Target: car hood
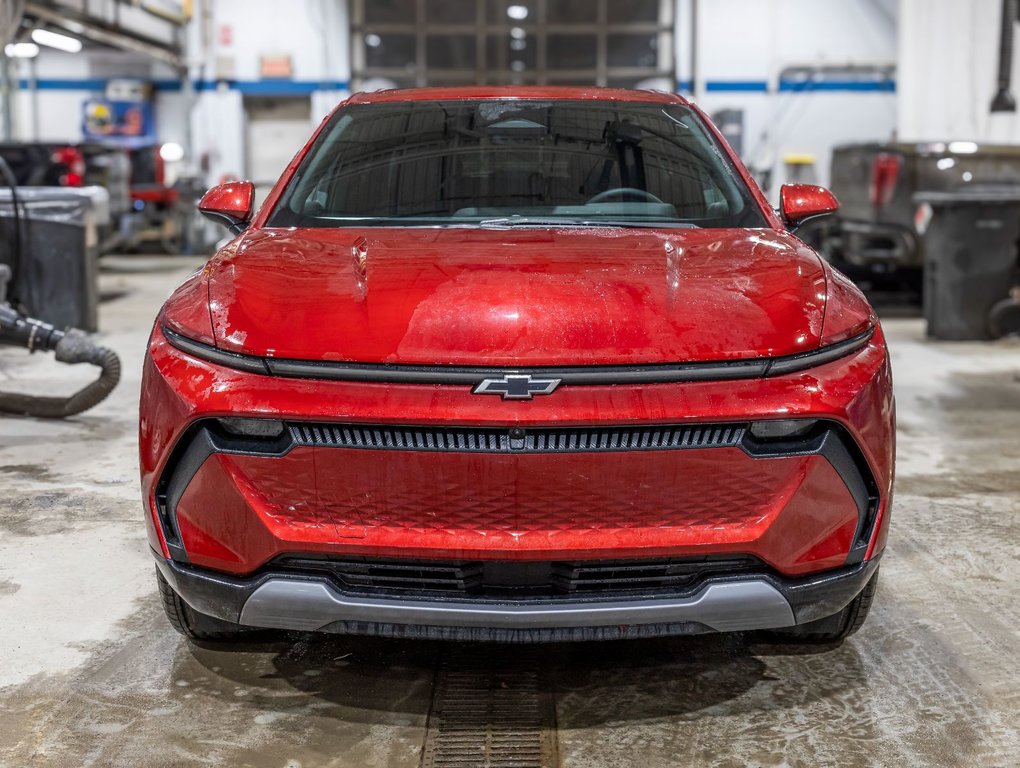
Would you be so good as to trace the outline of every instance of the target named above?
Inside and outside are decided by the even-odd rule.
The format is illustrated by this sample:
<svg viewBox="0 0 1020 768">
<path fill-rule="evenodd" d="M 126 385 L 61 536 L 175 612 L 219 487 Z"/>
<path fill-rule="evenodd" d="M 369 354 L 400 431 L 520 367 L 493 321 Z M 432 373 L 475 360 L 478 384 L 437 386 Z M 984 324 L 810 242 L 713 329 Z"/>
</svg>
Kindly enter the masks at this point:
<svg viewBox="0 0 1020 768">
<path fill-rule="evenodd" d="M 339 228 L 333 229 L 264 229 L 251 232 L 213 258 L 208 270 L 211 314 L 218 347 L 231 351 L 284 358 L 384 363 L 510 366 L 651 364 L 748 358 L 799 353 L 819 346 L 826 294 L 824 273 L 819 258 L 796 238 L 774 230 L 671 229 L 568 229 Z"/>
</svg>

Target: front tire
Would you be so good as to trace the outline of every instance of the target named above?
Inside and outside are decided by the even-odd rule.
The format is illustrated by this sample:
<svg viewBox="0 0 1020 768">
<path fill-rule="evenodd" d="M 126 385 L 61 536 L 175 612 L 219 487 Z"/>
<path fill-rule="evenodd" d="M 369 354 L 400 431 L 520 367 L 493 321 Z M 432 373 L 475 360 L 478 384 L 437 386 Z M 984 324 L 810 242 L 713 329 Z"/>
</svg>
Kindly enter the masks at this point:
<svg viewBox="0 0 1020 768">
<path fill-rule="evenodd" d="M 879 574 L 877 569 L 862 591 L 844 608 L 838 613 L 828 617 L 792 627 L 774 630 L 769 633 L 770 637 L 777 640 L 790 643 L 827 645 L 841 643 L 860 629 L 867 618 L 877 590 Z"/>
<path fill-rule="evenodd" d="M 157 584 L 162 604 L 168 621 L 175 630 L 192 641 L 207 642 L 236 642 L 247 638 L 254 632 L 240 625 L 200 613 L 192 608 L 176 593 L 157 568 L 156 573 Z"/>
</svg>

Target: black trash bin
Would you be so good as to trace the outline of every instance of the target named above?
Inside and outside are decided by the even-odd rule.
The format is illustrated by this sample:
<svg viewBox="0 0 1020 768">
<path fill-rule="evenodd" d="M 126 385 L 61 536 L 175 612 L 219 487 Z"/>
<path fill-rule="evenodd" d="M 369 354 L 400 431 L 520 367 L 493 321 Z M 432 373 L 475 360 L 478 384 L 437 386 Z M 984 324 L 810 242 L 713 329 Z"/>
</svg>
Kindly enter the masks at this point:
<svg viewBox="0 0 1020 768">
<path fill-rule="evenodd" d="M 100 187 L 71 188 L 19 187 L 17 191 L 20 219 L 20 248 L 16 248 L 15 218 L 10 189 L 0 188 L 0 262 L 10 266 L 13 278 L 8 288 L 8 299 L 27 314 L 61 328 L 73 327 L 92 332 L 97 331 L 98 309 L 98 264 L 99 228 L 109 222 L 108 194 Z"/>
<path fill-rule="evenodd" d="M 992 338 L 990 312 L 995 305 L 1009 296 L 1018 276 L 1018 242 L 1020 238 L 1020 187 L 1016 188 L 945 193 L 931 192 L 915 194 L 914 201 L 920 206 L 931 206 L 925 211 L 931 216 L 924 231 L 924 310 L 928 337 L 950 340 L 976 340 Z"/>
</svg>

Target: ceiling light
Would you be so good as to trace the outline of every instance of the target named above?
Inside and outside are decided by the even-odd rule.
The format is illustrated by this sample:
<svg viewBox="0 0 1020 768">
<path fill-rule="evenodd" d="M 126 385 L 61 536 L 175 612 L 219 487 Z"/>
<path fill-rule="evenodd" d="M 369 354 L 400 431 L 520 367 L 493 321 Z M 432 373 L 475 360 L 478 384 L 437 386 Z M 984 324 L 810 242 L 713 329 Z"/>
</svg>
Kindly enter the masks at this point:
<svg viewBox="0 0 1020 768">
<path fill-rule="evenodd" d="M 510 31 L 511 37 L 515 39 L 522 39 L 526 38 L 527 34 L 526 30 L 520 27 L 513 27 Z"/>
<path fill-rule="evenodd" d="M 4 49 L 5 55 L 9 58 L 35 58 L 39 53 L 39 47 L 33 43 L 16 43 L 6 45 Z"/>
<path fill-rule="evenodd" d="M 159 150 L 160 156 L 165 162 L 180 162 L 184 157 L 184 151 L 182 146 L 175 142 L 163 143 Z"/>
<path fill-rule="evenodd" d="M 976 153 L 979 149 L 978 144 L 972 141 L 955 141 L 949 143 L 948 148 L 949 152 L 959 154 L 969 154 Z"/>
<path fill-rule="evenodd" d="M 81 51 L 82 47 L 82 42 L 76 38 L 43 29 L 34 29 L 31 34 L 32 40 L 36 43 L 70 53 L 77 53 Z"/>
<path fill-rule="evenodd" d="M 528 7 L 521 5 L 509 5 L 506 11 L 508 17 L 515 20 L 522 20 L 527 18 L 529 14 Z"/>
<path fill-rule="evenodd" d="M 364 40 L 366 45 L 370 47 L 375 48 L 380 46 L 382 41 L 380 36 L 378 34 L 370 33 L 366 34 Z"/>
</svg>

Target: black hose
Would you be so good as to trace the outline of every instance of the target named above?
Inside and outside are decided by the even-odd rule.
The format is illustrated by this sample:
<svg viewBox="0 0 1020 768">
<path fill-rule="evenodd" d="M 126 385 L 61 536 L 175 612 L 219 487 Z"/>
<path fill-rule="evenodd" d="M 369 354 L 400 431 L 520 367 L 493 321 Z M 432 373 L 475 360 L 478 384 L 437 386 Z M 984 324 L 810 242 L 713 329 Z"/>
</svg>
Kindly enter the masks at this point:
<svg viewBox="0 0 1020 768">
<path fill-rule="evenodd" d="M 101 368 L 100 377 L 68 397 L 41 396 L 0 392 L 0 412 L 44 418 L 62 418 L 78 414 L 95 406 L 107 397 L 118 384 L 121 374 L 121 363 L 115 352 L 93 343 L 85 333 L 76 329 L 70 329 L 59 338 L 54 347 L 56 360 L 69 364 L 90 363 Z"/>
<path fill-rule="evenodd" d="M 1013 297 L 1009 297 L 998 302 L 990 309 L 988 319 L 989 333 L 993 339 L 998 339 L 1003 337 L 1020 335 L 1020 301 Z"/>
</svg>

